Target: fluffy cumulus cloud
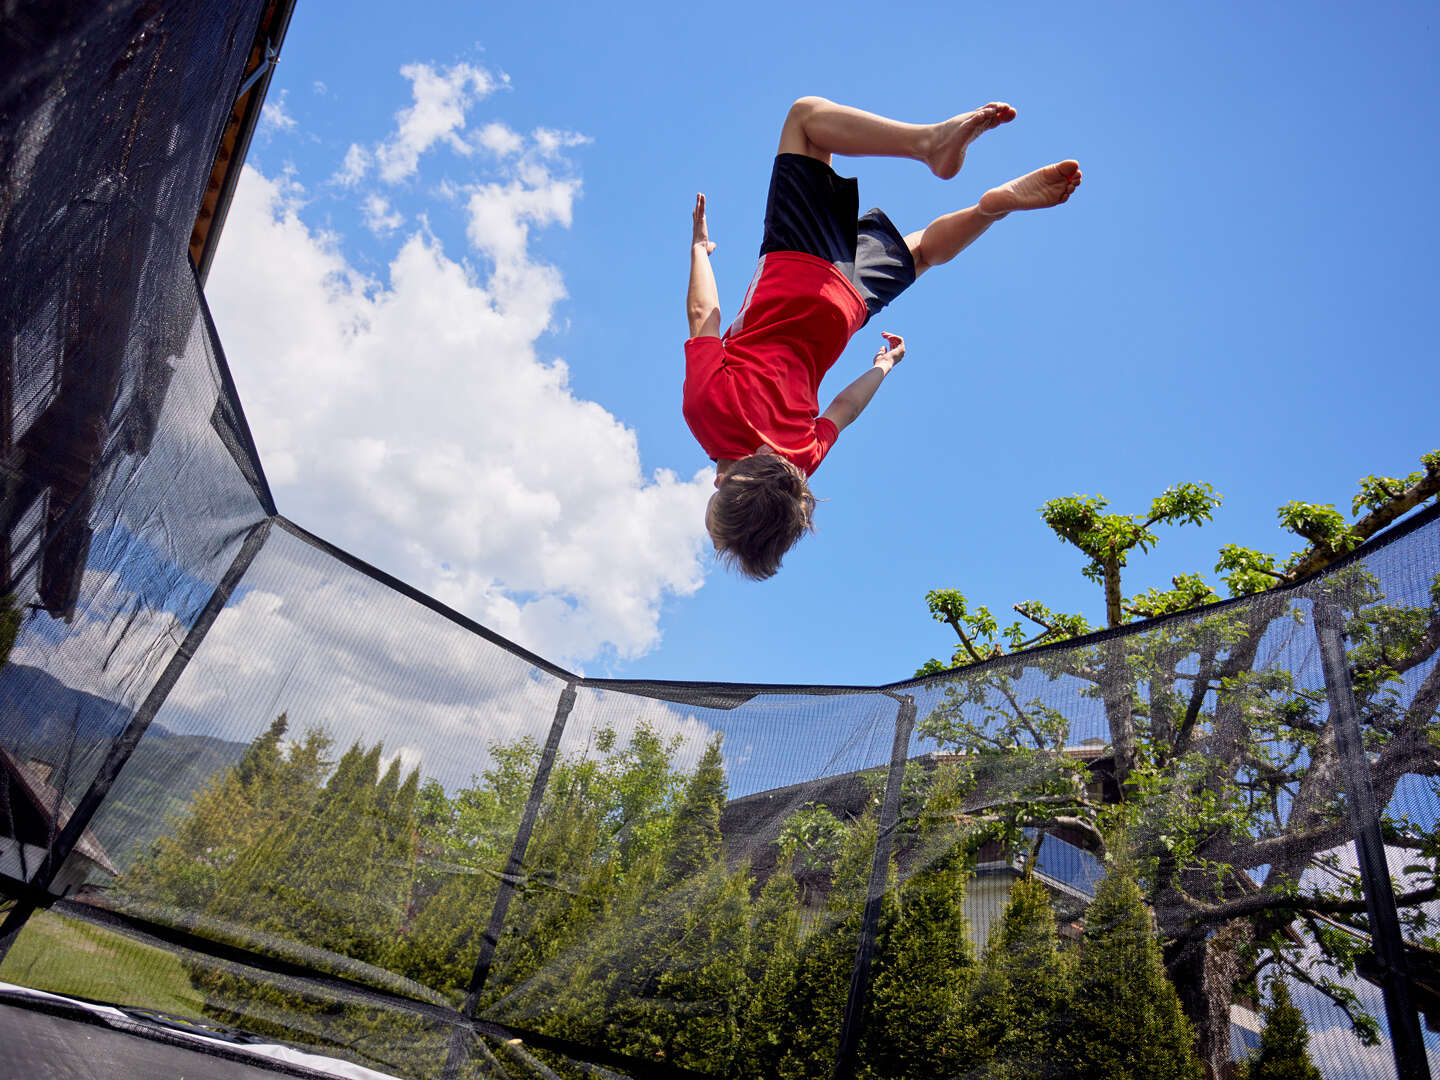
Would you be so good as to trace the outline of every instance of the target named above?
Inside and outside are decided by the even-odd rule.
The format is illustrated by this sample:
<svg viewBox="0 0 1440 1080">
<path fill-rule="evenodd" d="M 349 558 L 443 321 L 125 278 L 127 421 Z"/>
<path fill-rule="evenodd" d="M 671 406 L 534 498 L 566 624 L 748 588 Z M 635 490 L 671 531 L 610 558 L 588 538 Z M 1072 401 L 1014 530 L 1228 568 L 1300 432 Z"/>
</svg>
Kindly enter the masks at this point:
<svg viewBox="0 0 1440 1080">
<path fill-rule="evenodd" d="M 380 237 L 388 236 L 404 224 L 405 219 L 403 215 L 392 207 L 388 199 L 381 195 L 373 193 L 366 197 L 361 206 L 362 215 L 368 229 Z"/>
<path fill-rule="evenodd" d="M 487 767 L 492 747 L 528 738 L 544 743 L 564 682 L 384 585 L 344 566 L 277 529 L 169 695 L 156 721 L 168 729 L 242 742 L 251 740 L 282 712 L 290 718 L 292 735 L 320 727 L 340 746 L 383 743 L 386 763 L 395 758 L 454 789 Z M 38 626 L 28 626 L 11 653 L 14 662 L 42 668 L 80 689 L 136 707 L 185 636 L 185 629 L 168 610 L 152 610 L 117 574 L 88 571 L 82 588 L 85 602 L 67 636 L 57 643 Z M 691 767 L 714 733 L 691 713 L 651 699 L 585 690 L 571 713 L 562 752 L 569 757 L 592 753 L 598 729 L 611 726 L 625 739 L 642 723 L 676 746 L 676 763 Z"/>
<path fill-rule="evenodd" d="M 438 144 L 467 157 L 479 145 L 491 146 L 485 139 L 494 139 L 496 124 L 485 126 L 471 138 L 466 137 L 468 109 L 508 80 L 476 66 L 461 62 L 443 70 L 422 62 L 402 66 L 400 73 L 411 85 L 412 103 L 396 113 L 394 132 L 371 150 L 353 143 L 334 179 L 344 185 L 355 185 L 374 166 L 381 180 L 392 185 L 415 176 L 422 156 Z"/>
<path fill-rule="evenodd" d="M 392 136 L 372 148 L 352 147 L 336 175 L 357 185 L 373 169 L 381 181 L 412 177 L 424 152 L 439 145 L 474 163 L 476 175 L 454 183 L 474 261 L 455 257 L 426 227 L 400 237 L 382 279 L 367 277 L 346 260 L 340 240 L 308 225 L 294 184 L 248 169 L 238 190 L 207 290 L 267 472 L 283 511 L 297 520 L 545 656 L 571 663 L 606 655 L 634 657 L 657 644 L 661 601 L 699 588 L 704 570 L 701 521 L 709 475 L 642 474 L 637 436 L 600 405 L 572 393 L 565 363 L 538 351 L 566 293 L 561 274 L 531 252 L 532 231 L 569 225 L 581 187 L 566 154 L 584 138 L 548 128 L 522 135 L 491 119 L 471 128 L 468 112 L 503 79 L 466 64 L 440 71 L 419 63 L 403 69 L 415 101 L 398 114 Z M 379 235 L 401 227 L 400 214 L 383 195 L 356 195 L 362 216 Z"/>
<path fill-rule="evenodd" d="M 286 102 L 287 92 L 283 90 L 277 97 L 267 102 L 262 110 L 260 122 L 261 133 L 268 134 L 279 132 L 293 132 L 297 127 L 297 121 L 288 111 Z"/>
</svg>

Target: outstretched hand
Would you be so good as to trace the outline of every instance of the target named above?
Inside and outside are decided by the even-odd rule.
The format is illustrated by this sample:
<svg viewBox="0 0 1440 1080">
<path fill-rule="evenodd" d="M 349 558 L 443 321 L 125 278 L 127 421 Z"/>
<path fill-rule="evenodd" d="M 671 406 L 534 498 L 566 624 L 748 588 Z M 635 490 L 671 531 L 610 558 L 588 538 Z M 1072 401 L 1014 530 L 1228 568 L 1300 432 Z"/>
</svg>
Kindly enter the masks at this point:
<svg viewBox="0 0 1440 1080">
<path fill-rule="evenodd" d="M 874 364 L 883 367 L 887 373 L 904 358 L 906 351 L 905 343 L 902 336 L 886 332 L 881 332 L 886 344 L 876 354 L 874 358 Z"/>
<path fill-rule="evenodd" d="M 709 240 L 705 209 L 706 199 L 704 193 L 696 195 L 696 202 L 693 214 L 692 245 L 703 245 L 707 255 L 713 253 L 717 245 Z"/>
</svg>

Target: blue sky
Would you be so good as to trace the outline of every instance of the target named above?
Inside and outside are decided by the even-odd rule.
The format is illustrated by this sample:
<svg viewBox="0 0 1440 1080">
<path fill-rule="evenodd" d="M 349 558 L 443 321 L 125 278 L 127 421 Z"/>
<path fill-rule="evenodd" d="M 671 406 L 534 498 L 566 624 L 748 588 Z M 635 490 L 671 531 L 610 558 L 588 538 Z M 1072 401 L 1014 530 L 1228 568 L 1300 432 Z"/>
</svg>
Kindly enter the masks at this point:
<svg viewBox="0 0 1440 1080">
<path fill-rule="evenodd" d="M 1179 480 L 1209 481 L 1227 498 L 1212 526 L 1171 532 L 1129 571 L 1128 592 L 1209 566 L 1227 541 L 1288 552 L 1273 511 L 1290 498 L 1347 505 L 1359 476 L 1408 473 L 1439 441 L 1432 332 L 1437 216 L 1429 189 L 1440 155 L 1440 83 L 1433 13 L 1422 5 L 1027 6 L 915 5 L 878 15 L 872 5 L 725 7 L 417 4 L 397 20 L 392 6 L 301 0 L 209 289 L 221 335 L 283 513 L 544 653 L 598 675 L 858 684 L 900 679 L 951 644 L 924 611 L 926 589 L 955 586 L 998 612 L 1031 597 L 1100 620 L 1103 598 L 1033 511 L 1055 495 L 1102 492 L 1128 512 Z M 706 461 L 679 416 L 688 217 L 695 191 L 708 193 L 724 317 L 732 316 L 753 267 L 770 156 L 788 102 L 813 92 L 909 120 L 932 120 L 995 98 L 1017 106 L 1018 120 L 980 140 L 959 177 L 942 183 L 914 162 L 839 162 L 905 230 L 976 199 L 987 187 L 1059 157 L 1080 159 L 1086 182 L 1067 206 L 1003 221 L 953 264 L 932 272 L 853 343 L 822 391 L 822 402 L 866 367 L 883 327 L 906 335 L 910 355 L 815 476 L 819 528 L 770 583 L 744 583 L 698 557 Z M 461 121 L 428 142 L 405 142 L 404 117 L 424 79 L 448 86 Z M 352 145 L 370 167 L 347 185 L 343 173 Z M 326 313 L 299 304 L 318 285 L 331 289 Z M 488 515 L 508 506 L 513 535 L 499 536 Z M 362 348 L 346 337 L 348 321 L 368 327 Z M 528 423 L 534 401 L 556 409 Z M 353 383 L 343 400 L 321 388 Z"/>
</svg>

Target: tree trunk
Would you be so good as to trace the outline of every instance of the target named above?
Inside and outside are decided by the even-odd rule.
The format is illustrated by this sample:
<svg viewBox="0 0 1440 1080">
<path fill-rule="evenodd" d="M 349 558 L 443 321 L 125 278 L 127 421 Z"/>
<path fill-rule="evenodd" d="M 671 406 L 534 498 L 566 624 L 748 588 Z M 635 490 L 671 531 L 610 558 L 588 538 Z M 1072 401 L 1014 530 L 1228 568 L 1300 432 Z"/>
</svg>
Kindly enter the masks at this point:
<svg viewBox="0 0 1440 1080">
<path fill-rule="evenodd" d="M 1197 1029 L 1197 1052 L 1210 1076 L 1218 1078 L 1230 1075 L 1231 1057 L 1230 1011 L 1235 980 L 1239 976 L 1242 953 L 1253 940 L 1254 928 L 1247 920 L 1233 920 L 1205 938 L 1202 931 L 1193 930 L 1172 940 L 1166 951 L 1168 973 L 1178 992 L 1184 1011 Z"/>
<path fill-rule="evenodd" d="M 1133 680 L 1126 661 L 1126 638 L 1116 637 L 1103 644 L 1105 659 L 1102 689 L 1103 700 L 1115 762 L 1115 777 L 1123 798 L 1124 784 L 1135 763 L 1137 750 L 1133 706 Z"/>
</svg>

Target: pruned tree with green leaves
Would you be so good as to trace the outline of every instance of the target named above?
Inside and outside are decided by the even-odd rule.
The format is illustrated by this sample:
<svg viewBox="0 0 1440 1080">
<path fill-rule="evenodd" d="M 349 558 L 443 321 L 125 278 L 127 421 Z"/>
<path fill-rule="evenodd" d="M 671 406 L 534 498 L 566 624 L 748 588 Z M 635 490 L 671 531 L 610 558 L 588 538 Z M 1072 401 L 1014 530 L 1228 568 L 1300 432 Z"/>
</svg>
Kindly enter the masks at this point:
<svg viewBox="0 0 1440 1080">
<path fill-rule="evenodd" d="M 1403 776 L 1440 779 L 1440 744 L 1433 733 L 1440 700 L 1440 579 L 1425 598 L 1391 598 L 1371 571 L 1355 563 L 1299 593 L 1289 590 L 1440 493 L 1440 451 L 1407 477 L 1365 477 L 1347 517 L 1334 507 L 1292 501 L 1279 509 L 1279 522 L 1305 545 L 1285 558 L 1233 544 L 1221 547 L 1214 567 L 1230 594 L 1249 602 L 1208 609 L 1220 596 L 1200 573 L 1177 573 L 1168 588 L 1126 594 L 1123 581 L 1129 560 L 1156 544 L 1160 526 L 1205 525 L 1221 502 L 1208 484 L 1180 484 L 1159 495 L 1144 514 L 1113 513 L 1101 495 L 1053 499 L 1039 509 L 1046 526 L 1086 559 L 1081 572 L 1103 590 L 1106 629 L 1119 631 L 1135 621 L 1187 611 L 1195 615 L 1040 653 L 1023 650 L 1068 642 L 1095 629 L 1082 615 L 1054 611 L 1036 600 L 1013 605 L 1020 619 L 1003 627 L 989 609 L 948 588 L 927 594 L 931 615 L 956 634 L 950 659 L 928 661 L 921 674 L 954 671 L 941 704 L 921 720 L 920 730 L 943 746 L 1009 774 L 983 812 L 999 827 L 1064 825 L 1089 835 L 1098 853 L 1118 799 L 1146 898 L 1158 921 L 1168 969 L 1199 1035 L 1202 1058 L 1216 1073 L 1229 1061 L 1229 1003 L 1258 967 L 1272 961 L 1325 994 L 1349 1015 L 1361 1040 L 1374 1041 L 1378 1030 L 1351 987 L 1356 961 L 1369 947 L 1370 929 L 1353 864 L 1338 854 L 1350 839 L 1333 719 L 1313 677 L 1297 678 L 1314 649 L 1312 602 L 1333 602 L 1343 613 L 1351 669 L 1377 801 L 1387 807 Z M 1382 823 L 1388 845 L 1414 853 L 1399 903 L 1410 945 L 1435 948 L 1423 905 L 1437 896 L 1434 828 L 1387 814 Z M 1108 748 L 1097 772 L 1068 753 L 1076 725 L 1098 705 Z"/>
</svg>

